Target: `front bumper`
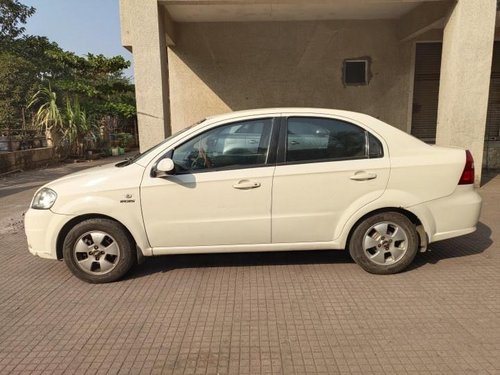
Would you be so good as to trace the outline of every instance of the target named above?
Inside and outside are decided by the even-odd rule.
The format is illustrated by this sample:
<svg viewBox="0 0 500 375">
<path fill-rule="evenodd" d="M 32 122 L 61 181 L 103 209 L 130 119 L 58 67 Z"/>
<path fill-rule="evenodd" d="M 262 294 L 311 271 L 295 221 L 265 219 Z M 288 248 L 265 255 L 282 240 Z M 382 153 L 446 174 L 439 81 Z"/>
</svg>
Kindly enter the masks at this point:
<svg viewBox="0 0 500 375">
<path fill-rule="evenodd" d="M 57 259 L 57 238 L 63 226 L 74 216 L 57 214 L 49 210 L 40 210 L 31 208 L 25 213 L 24 222 L 29 252 L 42 258 L 53 259 Z"/>
</svg>

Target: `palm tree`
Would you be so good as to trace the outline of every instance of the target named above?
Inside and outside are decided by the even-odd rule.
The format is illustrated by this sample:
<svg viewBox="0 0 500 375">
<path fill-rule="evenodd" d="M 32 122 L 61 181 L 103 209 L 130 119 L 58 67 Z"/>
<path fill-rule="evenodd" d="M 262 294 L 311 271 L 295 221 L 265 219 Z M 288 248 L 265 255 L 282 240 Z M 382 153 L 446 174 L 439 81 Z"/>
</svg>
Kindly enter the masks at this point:
<svg viewBox="0 0 500 375">
<path fill-rule="evenodd" d="M 73 155 L 83 156 L 85 145 L 85 137 L 95 138 L 96 126 L 92 119 L 80 105 L 78 98 L 76 98 L 72 101 L 68 98 L 66 98 L 66 103 L 65 110 L 63 115 L 65 124 L 63 131 L 63 140 L 69 144 Z"/>
<path fill-rule="evenodd" d="M 55 139 L 57 132 L 63 126 L 63 120 L 57 104 L 57 96 L 55 92 L 53 92 L 49 82 L 48 87 L 43 87 L 33 95 L 32 99 L 27 107 L 31 108 L 34 106 L 39 105 L 38 109 L 33 119 L 35 126 L 44 130 L 47 140 L 47 145 L 50 147 L 54 147 L 56 143 L 56 139 Z"/>
</svg>

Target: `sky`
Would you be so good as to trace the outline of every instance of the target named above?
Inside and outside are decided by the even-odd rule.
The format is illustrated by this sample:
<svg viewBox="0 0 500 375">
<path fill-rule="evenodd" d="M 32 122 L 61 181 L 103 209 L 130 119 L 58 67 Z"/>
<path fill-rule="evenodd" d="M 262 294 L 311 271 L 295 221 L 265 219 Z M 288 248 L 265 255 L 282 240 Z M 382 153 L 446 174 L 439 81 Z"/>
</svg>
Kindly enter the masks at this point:
<svg viewBox="0 0 500 375">
<path fill-rule="evenodd" d="M 119 0 L 21 0 L 22 3 L 36 8 L 36 12 L 28 21 L 26 25 L 26 33 L 31 34 L 46 36 L 52 41 L 57 42 L 63 49 L 74 52 L 80 56 L 88 53 L 101 54 L 109 57 L 122 54 L 127 60 L 132 61 L 132 54 L 121 46 L 119 8 Z M 129 77 L 133 77 L 133 71 L 130 67 L 124 74 Z"/>
</svg>

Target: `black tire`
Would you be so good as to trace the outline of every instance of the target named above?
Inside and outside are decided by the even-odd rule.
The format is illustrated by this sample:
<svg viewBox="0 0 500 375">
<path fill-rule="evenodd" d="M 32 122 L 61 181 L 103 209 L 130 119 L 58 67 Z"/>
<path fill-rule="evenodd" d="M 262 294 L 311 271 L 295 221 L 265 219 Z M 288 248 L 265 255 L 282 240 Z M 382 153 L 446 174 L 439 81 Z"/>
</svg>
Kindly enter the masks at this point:
<svg viewBox="0 0 500 375">
<path fill-rule="evenodd" d="M 97 218 L 83 221 L 74 226 L 69 232 L 65 238 L 63 246 L 63 255 L 66 265 L 75 276 L 84 281 L 91 283 L 104 283 L 116 281 L 124 276 L 136 262 L 136 254 L 134 249 L 132 240 L 123 226 L 116 221 L 105 219 Z"/>
<path fill-rule="evenodd" d="M 397 212 L 383 212 L 369 217 L 365 219 L 357 225 L 353 232 L 348 245 L 349 251 L 353 260 L 367 272 L 375 274 L 392 274 L 400 272 L 407 268 L 413 261 L 418 251 L 419 243 L 419 239 L 416 227 L 405 215 Z M 384 229 L 387 224 L 387 230 Z"/>
</svg>

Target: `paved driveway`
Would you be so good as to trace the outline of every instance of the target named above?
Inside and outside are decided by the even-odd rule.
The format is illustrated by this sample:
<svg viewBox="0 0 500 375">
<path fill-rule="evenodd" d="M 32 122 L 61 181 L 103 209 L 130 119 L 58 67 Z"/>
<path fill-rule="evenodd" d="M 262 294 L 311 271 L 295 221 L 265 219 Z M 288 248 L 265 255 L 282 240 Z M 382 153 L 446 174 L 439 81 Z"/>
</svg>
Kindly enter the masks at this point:
<svg viewBox="0 0 500 375">
<path fill-rule="evenodd" d="M 31 172 L 0 179 L 0 373 L 70 373 L 244 374 L 429 373 L 500 374 L 500 177 L 492 178 L 480 191 L 486 201 L 477 233 L 432 245 L 430 251 L 417 257 L 415 265 L 405 273 L 388 276 L 374 276 L 363 271 L 342 252 L 329 251 L 317 252 L 169 256 L 147 260 L 123 281 L 105 285 L 89 285 L 73 277 L 62 262 L 39 259 L 28 254 L 20 213 L 26 208 L 35 189 L 43 181 L 74 169 L 67 167 Z"/>
</svg>

